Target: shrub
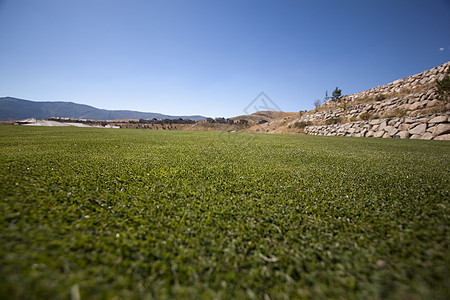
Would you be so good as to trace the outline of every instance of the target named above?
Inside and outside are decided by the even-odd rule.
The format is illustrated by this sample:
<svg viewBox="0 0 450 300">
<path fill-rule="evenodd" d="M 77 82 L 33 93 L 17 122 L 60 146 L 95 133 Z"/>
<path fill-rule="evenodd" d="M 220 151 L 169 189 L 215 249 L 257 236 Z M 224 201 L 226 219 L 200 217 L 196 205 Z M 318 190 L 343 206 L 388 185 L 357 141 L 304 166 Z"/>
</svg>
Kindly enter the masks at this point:
<svg viewBox="0 0 450 300">
<path fill-rule="evenodd" d="M 381 101 L 386 99 L 388 97 L 384 94 L 379 94 L 375 97 L 375 101 Z"/>
<path fill-rule="evenodd" d="M 372 114 L 365 112 L 361 114 L 360 113 L 359 117 L 361 120 L 365 120 L 366 121 L 371 119 L 372 115 Z"/>
<path fill-rule="evenodd" d="M 312 123 L 308 121 L 309 122 L 303 121 L 299 122 L 295 122 L 293 126 L 296 128 L 303 129 L 308 126 L 312 125 Z"/>
<path fill-rule="evenodd" d="M 342 123 L 343 119 L 344 118 L 339 117 L 335 117 L 333 118 L 327 119 L 325 122 L 326 125 L 329 125 Z"/>
<path fill-rule="evenodd" d="M 405 116 L 407 114 L 406 110 L 402 109 L 394 109 L 396 110 L 389 111 L 385 113 L 383 117 L 385 118 L 400 117 Z"/>
<path fill-rule="evenodd" d="M 450 100 L 450 75 L 447 75 L 443 80 L 439 80 L 436 82 L 437 90 L 437 91 L 439 95 L 439 99 L 445 101 L 445 102 L 449 102 Z"/>
</svg>

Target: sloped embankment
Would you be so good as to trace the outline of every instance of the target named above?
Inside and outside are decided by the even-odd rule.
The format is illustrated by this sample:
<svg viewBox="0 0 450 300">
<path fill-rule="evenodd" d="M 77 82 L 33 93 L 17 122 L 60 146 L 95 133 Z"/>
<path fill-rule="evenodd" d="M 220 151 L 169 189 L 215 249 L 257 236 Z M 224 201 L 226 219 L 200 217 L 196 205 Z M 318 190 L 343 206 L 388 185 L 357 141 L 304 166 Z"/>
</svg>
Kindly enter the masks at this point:
<svg viewBox="0 0 450 300">
<path fill-rule="evenodd" d="M 303 115 L 288 124 L 293 125 L 297 123 L 308 124 L 304 130 L 306 134 L 321 135 L 367 137 L 430 139 L 450 140 L 450 103 L 440 100 L 436 87 L 436 81 L 441 80 L 450 73 L 450 61 L 430 70 L 381 86 L 362 92 L 351 95 L 345 96 L 340 103 L 328 102 L 317 109 Z"/>
</svg>

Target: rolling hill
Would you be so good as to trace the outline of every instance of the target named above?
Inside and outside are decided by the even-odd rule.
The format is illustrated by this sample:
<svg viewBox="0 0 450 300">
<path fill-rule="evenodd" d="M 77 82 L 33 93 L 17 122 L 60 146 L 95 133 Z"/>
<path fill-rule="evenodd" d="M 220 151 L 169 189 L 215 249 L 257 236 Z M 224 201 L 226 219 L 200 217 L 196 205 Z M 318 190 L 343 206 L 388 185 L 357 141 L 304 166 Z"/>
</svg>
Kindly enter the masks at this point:
<svg viewBox="0 0 450 300">
<path fill-rule="evenodd" d="M 104 120 L 127 119 L 177 119 L 179 118 L 195 120 L 202 120 L 206 118 L 198 115 L 190 116 L 171 116 L 158 113 L 131 111 L 127 110 L 111 110 L 99 109 L 91 106 L 69 102 L 51 102 L 49 101 L 41 102 L 19 99 L 11 97 L 0 98 L 0 121 L 10 121 L 30 118 L 45 119 L 55 117 L 77 119 Z"/>
</svg>

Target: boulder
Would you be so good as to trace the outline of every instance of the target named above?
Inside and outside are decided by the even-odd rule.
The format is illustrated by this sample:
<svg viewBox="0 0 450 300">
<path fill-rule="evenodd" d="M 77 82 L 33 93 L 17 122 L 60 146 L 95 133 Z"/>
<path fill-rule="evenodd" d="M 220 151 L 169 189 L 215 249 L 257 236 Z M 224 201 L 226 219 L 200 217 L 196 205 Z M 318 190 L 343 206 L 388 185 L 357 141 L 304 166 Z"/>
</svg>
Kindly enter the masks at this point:
<svg viewBox="0 0 450 300">
<path fill-rule="evenodd" d="M 420 102 L 416 102 L 412 104 L 411 104 L 408 109 L 412 111 L 416 110 L 420 108 L 421 108 L 422 103 Z"/>
<path fill-rule="evenodd" d="M 447 121 L 447 116 L 439 116 L 435 117 L 428 121 L 429 124 L 440 123 L 448 122 Z"/>
<path fill-rule="evenodd" d="M 361 134 L 362 137 L 366 136 L 366 133 L 369 131 L 367 129 L 363 129 L 360 134 Z"/>
<path fill-rule="evenodd" d="M 408 139 L 410 136 L 409 132 L 405 130 L 398 132 L 398 134 L 396 135 L 400 136 L 401 139 Z"/>
<path fill-rule="evenodd" d="M 426 140 L 430 140 L 434 138 L 433 134 L 430 132 L 426 132 L 422 135 L 421 139 Z"/>
<path fill-rule="evenodd" d="M 446 135 L 441 135 L 434 138 L 434 140 L 441 140 L 450 141 L 450 134 L 444 134 Z"/>
<path fill-rule="evenodd" d="M 387 126 L 385 129 L 386 133 L 387 131 L 390 136 L 391 136 L 395 135 L 398 131 L 398 129 L 393 126 Z"/>
<path fill-rule="evenodd" d="M 441 103 L 440 101 L 435 99 L 436 100 L 432 100 L 427 103 L 427 107 L 433 107 L 437 106 Z"/>
<path fill-rule="evenodd" d="M 428 117 L 423 117 L 419 119 L 418 118 L 417 122 L 422 123 L 426 123 L 431 119 Z"/>
<path fill-rule="evenodd" d="M 420 84 L 423 85 L 429 81 L 429 79 L 430 78 L 426 77 L 420 80 Z"/>
<path fill-rule="evenodd" d="M 450 133 L 450 123 L 441 123 L 436 126 L 434 131 L 433 134 L 435 136 L 439 136 L 445 134 Z"/>
<path fill-rule="evenodd" d="M 426 132 L 430 132 L 433 133 L 436 127 L 436 124 L 429 124 L 427 128 Z"/>
<path fill-rule="evenodd" d="M 369 124 L 372 125 L 377 125 L 381 123 L 381 120 L 379 119 L 373 119 L 369 121 Z"/>
<path fill-rule="evenodd" d="M 382 120 L 378 128 L 379 131 L 381 131 L 385 129 L 387 125 L 387 120 L 385 119 L 386 120 Z"/>
<path fill-rule="evenodd" d="M 409 126 L 408 124 L 400 124 L 398 127 L 399 130 L 402 131 L 408 130 Z"/>
<path fill-rule="evenodd" d="M 415 134 L 411 136 L 410 139 L 420 139 L 421 137 L 421 135 Z"/>
<path fill-rule="evenodd" d="M 379 138 L 383 137 L 383 136 L 385 132 L 381 130 L 382 131 L 378 131 L 374 133 L 374 137 L 377 138 Z"/>
<path fill-rule="evenodd" d="M 409 133 L 413 135 L 420 135 L 424 134 L 427 128 L 427 124 L 425 123 L 421 123 L 423 124 L 418 124 L 418 125 L 413 127 L 413 128 L 409 130 Z"/>
<path fill-rule="evenodd" d="M 366 137 L 373 137 L 374 135 L 374 131 L 371 130 L 367 132 L 365 136 Z"/>
</svg>

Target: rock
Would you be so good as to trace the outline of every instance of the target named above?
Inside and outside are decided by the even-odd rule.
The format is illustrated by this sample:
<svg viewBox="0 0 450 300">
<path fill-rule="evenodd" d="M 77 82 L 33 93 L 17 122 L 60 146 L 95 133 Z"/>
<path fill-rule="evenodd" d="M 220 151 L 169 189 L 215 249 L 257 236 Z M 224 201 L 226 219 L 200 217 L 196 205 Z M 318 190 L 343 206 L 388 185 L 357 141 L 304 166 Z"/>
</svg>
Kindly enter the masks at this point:
<svg viewBox="0 0 450 300">
<path fill-rule="evenodd" d="M 386 120 L 382 120 L 378 128 L 379 131 L 381 131 L 385 129 L 387 125 L 387 120 L 385 119 Z"/>
<path fill-rule="evenodd" d="M 409 124 L 414 123 L 414 120 L 411 118 L 405 118 L 404 123 Z"/>
<path fill-rule="evenodd" d="M 410 134 L 415 135 L 423 135 L 425 132 L 427 128 L 427 124 L 425 123 L 421 124 L 419 124 L 411 129 L 409 131 Z"/>
<path fill-rule="evenodd" d="M 427 129 L 426 132 L 430 132 L 433 133 L 435 129 L 436 125 L 435 127 L 436 124 L 429 124 Z"/>
<path fill-rule="evenodd" d="M 384 138 L 390 138 L 391 137 L 388 132 L 385 132 L 383 136 L 381 137 Z"/>
<path fill-rule="evenodd" d="M 445 134 L 450 133 L 450 123 L 441 123 L 436 126 L 434 131 L 433 134 L 435 136 L 439 136 Z"/>
<path fill-rule="evenodd" d="M 420 139 L 421 137 L 421 135 L 415 134 L 411 136 L 410 139 Z"/>
<path fill-rule="evenodd" d="M 441 101 L 434 99 L 436 100 L 432 100 L 427 103 L 427 107 L 434 107 L 439 105 L 440 103 L 441 105 Z"/>
<path fill-rule="evenodd" d="M 440 123 L 448 122 L 447 121 L 447 116 L 439 116 L 435 117 L 428 121 L 429 124 Z"/>
<path fill-rule="evenodd" d="M 426 132 L 422 135 L 421 139 L 426 140 L 430 140 L 434 138 L 433 134 L 430 132 Z"/>
<path fill-rule="evenodd" d="M 410 136 L 409 132 L 405 130 L 398 132 L 398 134 L 396 135 L 400 136 L 401 139 L 408 139 Z"/>
<path fill-rule="evenodd" d="M 374 133 L 374 137 L 376 138 L 380 138 L 383 137 L 384 133 L 386 132 L 383 131 L 378 131 Z"/>
<path fill-rule="evenodd" d="M 394 136 L 399 130 L 396 128 L 392 126 L 388 126 L 386 129 L 386 130 L 390 136 Z"/>
<path fill-rule="evenodd" d="M 374 131 L 371 130 L 367 132 L 365 136 L 368 137 L 373 137 L 374 135 Z"/>
<path fill-rule="evenodd" d="M 369 123 L 371 125 L 377 125 L 381 123 L 381 120 L 379 119 L 372 119 L 374 120 L 370 120 Z"/>
<path fill-rule="evenodd" d="M 431 119 L 427 117 L 424 117 L 417 120 L 419 123 L 426 123 Z"/>
<path fill-rule="evenodd" d="M 408 109 L 412 111 L 416 110 L 422 107 L 419 106 L 421 106 L 421 102 L 416 102 L 412 104 L 411 104 Z"/>
<path fill-rule="evenodd" d="M 434 140 L 439 140 L 450 141 L 450 134 L 444 134 L 446 135 L 441 135 L 434 138 Z"/>
<path fill-rule="evenodd" d="M 399 130 L 402 131 L 408 130 L 409 126 L 408 124 L 400 124 L 398 127 Z"/>
<path fill-rule="evenodd" d="M 394 126 L 396 122 L 396 121 L 397 120 L 393 119 L 388 122 L 388 126 Z"/>
<path fill-rule="evenodd" d="M 421 81 L 420 79 L 420 84 L 423 85 L 428 82 L 429 78 L 427 77 L 423 78 Z"/>
</svg>

